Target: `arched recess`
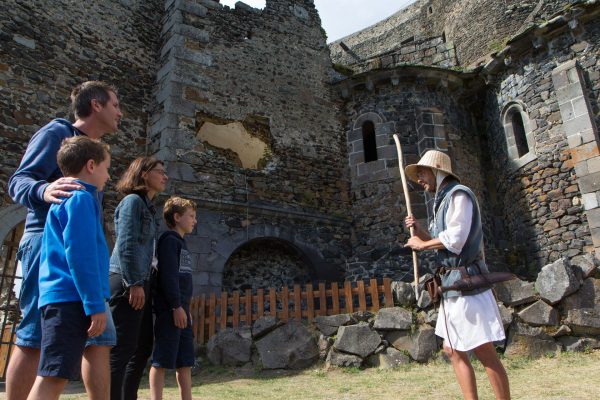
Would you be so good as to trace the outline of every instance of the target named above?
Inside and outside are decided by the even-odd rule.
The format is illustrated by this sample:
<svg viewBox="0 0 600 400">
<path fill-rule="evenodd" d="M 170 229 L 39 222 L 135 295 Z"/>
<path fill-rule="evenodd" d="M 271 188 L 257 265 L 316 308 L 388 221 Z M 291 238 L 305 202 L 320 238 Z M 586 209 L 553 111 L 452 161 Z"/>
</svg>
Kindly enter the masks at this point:
<svg viewBox="0 0 600 400">
<path fill-rule="evenodd" d="M 0 208 L 0 239 L 4 239 L 18 224 L 25 220 L 27 212 L 27 210 L 24 206 L 17 204 L 11 204 L 5 207 Z"/>
<path fill-rule="evenodd" d="M 274 237 L 264 237 L 251 240 L 238 247 L 229 258 L 224 266 L 222 285 L 224 291 L 240 290 L 273 287 L 277 288 L 312 282 L 316 279 L 316 272 L 309 258 L 299 249 L 290 242 Z"/>
<path fill-rule="evenodd" d="M 244 244 L 255 240 L 273 238 L 285 241 L 300 252 L 313 272 L 310 278 L 315 281 L 336 282 L 344 280 L 344 272 L 340 270 L 337 266 L 326 260 L 318 247 L 299 238 L 300 236 L 292 225 L 285 225 L 277 226 L 266 224 L 251 224 L 246 231 L 239 231 L 232 235 L 226 233 L 215 239 L 217 243 L 213 253 L 208 256 L 209 267 L 212 272 L 213 276 L 210 283 L 211 291 L 217 292 L 221 290 L 223 284 L 222 279 L 227 262 L 237 249 L 243 246 Z M 318 235 L 315 231 L 314 235 Z"/>
<path fill-rule="evenodd" d="M 0 353 L 6 355 L 10 355 L 13 344 L 15 329 L 19 319 L 18 301 L 17 296 L 20 286 L 20 279 L 17 281 L 16 277 L 20 277 L 20 273 L 16 269 L 16 257 L 18 246 L 22 236 L 27 209 L 20 205 L 12 204 L 5 207 L 0 208 L 0 238 L 1 242 L 0 261 L 0 332 L 2 332 L 2 340 L 0 344 Z M 0 357 L 0 377 L 2 380 L 5 376 L 7 357 Z"/>
<path fill-rule="evenodd" d="M 372 122 L 376 125 L 385 122 L 384 118 L 379 114 L 374 112 L 368 112 L 360 115 L 355 121 L 353 125 L 353 129 L 356 130 L 362 130 L 362 128 L 363 124 L 367 121 L 371 121 Z"/>
<path fill-rule="evenodd" d="M 537 158 L 535 151 L 535 139 L 533 134 L 532 123 L 529 118 L 526 105 L 520 101 L 514 101 L 507 104 L 504 108 L 501 115 L 506 141 L 509 161 L 513 168 L 518 168 L 532 161 Z"/>
<path fill-rule="evenodd" d="M 347 142 L 349 149 L 349 163 L 352 168 L 358 166 L 356 165 L 377 161 L 380 157 L 381 146 L 387 141 L 387 135 L 382 135 L 381 131 L 388 132 L 390 127 L 386 127 L 386 121 L 382 116 L 374 112 L 367 112 L 358 116 L 352 125 L 352 129 L 348 132 Z"/>
</svg>

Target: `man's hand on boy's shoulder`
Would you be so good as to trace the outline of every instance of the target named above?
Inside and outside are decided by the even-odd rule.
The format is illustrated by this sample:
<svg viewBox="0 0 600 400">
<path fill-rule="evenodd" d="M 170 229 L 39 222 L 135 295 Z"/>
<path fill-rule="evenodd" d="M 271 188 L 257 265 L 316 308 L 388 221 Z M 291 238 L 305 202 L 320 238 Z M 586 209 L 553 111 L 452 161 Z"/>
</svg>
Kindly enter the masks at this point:
<svg viewBox="0 0 600 400">
<path fill-rule="evenodd" d="M 107 317 L 106 312 L 97 313 L 90 316 L 91 322 L 90 326 L 88 330 L 88 337 L 94 337 L 98 336 L 102 334 L 106 327 Z"/>
<path fill-rule="evenodd" d="M 43 197 L 46 203 L 54 203 L 59 204 L 62 202 L 61 198 L 69 197 L 72 196 L 70 192 L 76 190 L 80 190 L 84 188 L 80 183 L 75 182 L 76 178 L 68 177 L 62 177 L 51 183 L 45 188 Z"/>
<path fill-rule="evenodd" d="M 173 310 L 173 317 L 175 326 L 180 329 L 183 329 L 187 327 L 187 314 L 181 306 Z"/>
</svg>

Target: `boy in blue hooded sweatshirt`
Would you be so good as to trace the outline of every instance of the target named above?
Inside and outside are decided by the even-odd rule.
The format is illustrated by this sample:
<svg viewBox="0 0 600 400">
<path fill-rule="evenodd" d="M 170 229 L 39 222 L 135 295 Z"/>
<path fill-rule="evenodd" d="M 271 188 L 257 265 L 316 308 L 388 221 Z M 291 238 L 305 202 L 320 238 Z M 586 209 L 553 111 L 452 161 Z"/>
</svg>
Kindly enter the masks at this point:
<svg viewBox="0 0 600 400">
<path fill-rule="evenodd" d="M 64 140 L 57 154 L 57 163 L 65 177 L 72 177 L 85 188 L 74 192 L 59 204 L 54 204 L 50 207 L 44 229 L 39 275 L 39 298 L 38 305 L 41 311 L 42 339 L 38 375 L 28 399 L 58 399 L 68 380 L 77 378 L 81 367 L 82 356 L 86 357 L 88 346 L 106 346 L 105 357 L 93 357 L 93 370 L 106 372 L 109 367 L 109 348 L 116 343 L 116 334 L 107 303 L 109 297 L 108 276 L 109 254 L 101 222 L 101 211 L 98 199 L 98 192 L 102 191 L 109 177 L 110 157 L 108 146 L 83 136 L 76 136 Z M 109 382 L 104 382 L 104 392 L 108 398 Z"/>
<path fill-rule="evenodd" d="M 164 386 L 164 377 L 165 369 L 176 369 L 176 374 L 182 400 L 191 400 L 191 368 L 195 363 L 194 355 L 192 325 L 190 313 L 190 304 L 193 290 L 192 273 L 192 260 L 183 235 L 192 233 L 196 223 L 196 206 L 192 201 L 178 197 L 171 197 L 164 203 L 163 216 L 167 225 L 170 229 L 162 234 L 157 243 L 158 271 L 156 290 L 153 300 L 156 317 L 154 328 L 155 337 L 150 376 L 151 400 L 161 400 Z"/>
</svg>

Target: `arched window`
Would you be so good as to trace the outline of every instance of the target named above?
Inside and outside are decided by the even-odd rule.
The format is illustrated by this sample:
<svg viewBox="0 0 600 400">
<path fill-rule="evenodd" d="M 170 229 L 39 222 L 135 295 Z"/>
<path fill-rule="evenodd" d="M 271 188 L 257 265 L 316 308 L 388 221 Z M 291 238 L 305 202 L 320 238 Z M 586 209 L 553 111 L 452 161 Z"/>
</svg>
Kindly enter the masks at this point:
<svg viewBox="0 0 600 400">
<path fill-rule="evenodd" d="M 519 101 L 515 101 L 506 105 L 502 113 L 502 121 L 506 138 L 508 156 L 513 166 L 518 168 L 537 158 L 534 150 L 535 142 L 533 131 L 535 128 L 535 121 L 531 121 L 527 113 L 525 105 Z"/>
<path fill-rule="evenodd" d="M 378 160 L 376 140 L 375 133 L 375 127 L 373 121 L 365 121 L 362 126 L 362 133 L 364 153 L 364 163 Z"/>
</svg>

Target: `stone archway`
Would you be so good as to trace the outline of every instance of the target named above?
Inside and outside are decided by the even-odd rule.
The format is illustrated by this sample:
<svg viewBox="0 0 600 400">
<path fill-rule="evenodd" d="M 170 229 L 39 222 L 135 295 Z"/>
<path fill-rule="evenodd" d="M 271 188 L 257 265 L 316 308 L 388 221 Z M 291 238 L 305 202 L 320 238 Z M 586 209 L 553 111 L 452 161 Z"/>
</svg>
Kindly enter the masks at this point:
<svg viewBox="0 0 600 400">
<path fill-rule="evenodd" d="M 264 237 L 245 242 L 234 251 L 226 262 L 223 272 L 222 288 L 227 291 L 273 287 L 279 288 L 285 286 L 291 286 L 295 284 L 303 284 L 313 281 L 315 277 L 314 267 L 306 255 L 290 242 L 273 237 Z"/>
<path fill-rule="evenodd" d="M 20 205 L 12 204 L 0 209 L 0 238 L 1 242 L 0 259 L 0 379 L 5 378 L 6 363 L 10 356 L 11 351 L 14 339 L 14 332 L 20 316 L 18 308 L 18 300 L 16 297 L 19 291 L 20 283 L 20 273 L 16 269 L 16 255 L 21 238 L 23 233 L 25 217 L 27 212 L 26 208 Z M 15 282 L 19 277 L 19 283 Z"/>
</svg>

